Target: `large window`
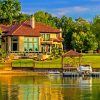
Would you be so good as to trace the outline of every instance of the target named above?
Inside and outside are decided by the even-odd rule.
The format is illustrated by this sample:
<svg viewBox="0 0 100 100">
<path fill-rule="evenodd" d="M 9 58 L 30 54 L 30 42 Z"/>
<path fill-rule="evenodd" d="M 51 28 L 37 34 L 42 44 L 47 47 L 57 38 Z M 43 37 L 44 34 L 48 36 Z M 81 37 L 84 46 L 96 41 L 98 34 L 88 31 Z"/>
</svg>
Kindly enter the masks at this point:
<svg viewBox="0 0 100 100">
<path fill-rule="evenodd" d="M 24 51 L 39 51 L 39 38 L 37 37 L 24 37 Z"/>
<path fill-rule="evenodd" d="M 44 41 L 50 41 L 50 34 L 45 33 L 47 34 L 42 34 L 42 37 Z"/>
<path fill-rule="evenodd" d="M 11 38 L 11 50 L 14 51 L 18 51 L 18 45 L 19 45 L 18 41 L 18 37 L 14 36 L 12 37 Z"/>
</svg>

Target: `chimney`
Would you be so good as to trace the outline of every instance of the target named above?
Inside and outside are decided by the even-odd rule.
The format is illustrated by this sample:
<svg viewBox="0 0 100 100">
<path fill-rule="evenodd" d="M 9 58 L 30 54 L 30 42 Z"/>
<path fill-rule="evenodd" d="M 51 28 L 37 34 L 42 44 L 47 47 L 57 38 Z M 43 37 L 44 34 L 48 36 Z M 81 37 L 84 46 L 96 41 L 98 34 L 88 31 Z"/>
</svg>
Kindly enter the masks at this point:
<svg viewBox="0 0 100 100">
<path fill-rule="evenodd" d="M 31 17 L 31 21 L 30 24 L 31 22 L 31 26 L 34 30 L 35 26 L 35 20 L 34 16 Z"/>
</svg>

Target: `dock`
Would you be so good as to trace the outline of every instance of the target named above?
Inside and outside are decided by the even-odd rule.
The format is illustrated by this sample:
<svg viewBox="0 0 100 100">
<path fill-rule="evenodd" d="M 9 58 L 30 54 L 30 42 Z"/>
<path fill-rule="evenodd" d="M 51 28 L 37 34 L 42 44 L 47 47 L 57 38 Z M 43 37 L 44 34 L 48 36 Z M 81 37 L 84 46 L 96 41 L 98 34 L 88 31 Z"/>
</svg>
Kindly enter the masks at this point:
<svg viewBox="0 0 100 100">
<path fill-rule="evenodd" d="M 92 72 L 91 75 L 93 77 L 100 77 L 100 72 Z"/>
<path fill-rule="evenodd" d="M 86 77 L 84 76 L 89 77 L 100 77 L 100 72 L 96 72 L 86 73 L 72 72 L 63 72 L 63 76 L 66 77 Z"/>
</svg>

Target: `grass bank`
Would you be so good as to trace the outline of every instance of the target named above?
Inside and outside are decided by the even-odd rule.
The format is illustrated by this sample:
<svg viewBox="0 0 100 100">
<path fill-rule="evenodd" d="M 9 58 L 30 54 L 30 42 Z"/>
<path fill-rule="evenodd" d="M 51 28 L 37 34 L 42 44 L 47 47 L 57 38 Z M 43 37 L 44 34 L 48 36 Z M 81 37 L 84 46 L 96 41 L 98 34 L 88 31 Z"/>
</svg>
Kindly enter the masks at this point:
<svg viewBox="0 0 100 100">
<path fill-rule="evenodd" d="M 23 67 L 27 66 L 25 67 L 30 67 L 34 65 L 32 64 L 35 64 L 35 68 L 61 68 L 61 58 L 58 58 L 56 59 L 44 61 L 35 61 L 31 59 L 21 59 L 13 61 L 13 66 Z M 88 64 L 92 66 L 94 68 L 100 68 L 100 55 L 84 55 L 81 59 L 81 64 Z M 79 60 L 78 58 L 74 59 L 70 58 L 71 57 L 67 57 L 64 59 L 64 63 L 68 63 L 74 65 L 74 66 L 78 66 Z"/>
<path fill-rule="evenodd" d="M 15 60 L 12 62 L 12 66 L 15 67 L 28 67 L 43 68 L 61 68 L 61 58 L 57 58 L 52 60 L 39 61 L 35 61 L 31 59 L 21 59 Z M 85 54 L 84 55 L 81 59 L 81 64 L 88 64 L 92 66 L 94 68 L 100 68 L 100 55 L 95 55 L 97 54 L 93 55 Z M 79 62 L 79 59 L 78 58 L 74 59 L 70 58 L 71 57 L 68 57 L 64 58 L 64 63 L 72 64 L 73 66 L 77 67 Z M 0 68 L 3 68 L 3 66 L 1 62 L 0 64 Z"/>
</svg>

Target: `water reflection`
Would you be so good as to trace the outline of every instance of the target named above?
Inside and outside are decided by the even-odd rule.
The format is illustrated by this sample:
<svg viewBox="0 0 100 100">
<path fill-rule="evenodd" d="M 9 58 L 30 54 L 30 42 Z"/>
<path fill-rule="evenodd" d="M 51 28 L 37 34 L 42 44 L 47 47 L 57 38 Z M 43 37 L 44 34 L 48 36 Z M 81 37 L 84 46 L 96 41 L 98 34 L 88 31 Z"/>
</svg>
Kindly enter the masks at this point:
<svg viewBox="0 0 100 100">
<path fill-rule="evenodd" d="M 60 76 L 32 76 L 28 77 L 20 76 L 21 77 L 13 76 L 1 76 L 0 79 L 0 100 L 99 100 L 100 89 L 99 83 L 100 85 L 100 79 L 98 78 L 84 77 L 83 79 L 82 77 L 78 78 L 64 78 Z"/>
</svg>

